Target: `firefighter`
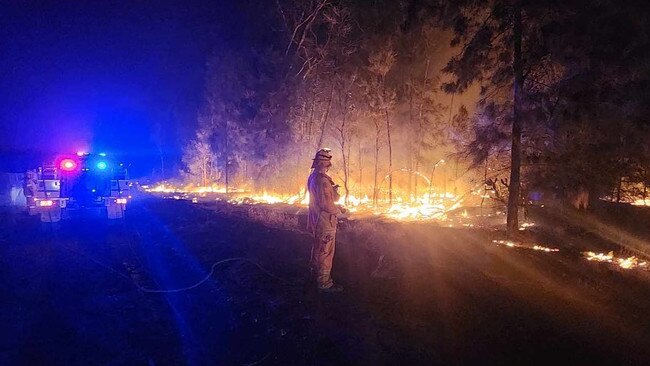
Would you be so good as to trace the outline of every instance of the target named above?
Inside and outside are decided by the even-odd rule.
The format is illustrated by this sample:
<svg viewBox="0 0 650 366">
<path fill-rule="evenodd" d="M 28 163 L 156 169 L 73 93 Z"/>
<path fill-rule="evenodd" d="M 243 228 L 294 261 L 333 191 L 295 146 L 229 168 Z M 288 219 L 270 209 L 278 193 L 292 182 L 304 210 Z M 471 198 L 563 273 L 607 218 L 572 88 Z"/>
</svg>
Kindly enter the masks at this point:
<svg viewBox="0 0 650 366">
<path fill-rule="evenodd" d="M 311 167 L 312 171 L 308 179 L 307 185 L 310 196 L 308 220 L 308 228 L 314 236 L 314 241 L 310 260 L 313 274 L 315 275 L 318 288 L 321 292 L 331 293 L 343 291 L 343 287 L 334 283 L 331 277 L 331 273 L 335 248 L 335 240 L 337 225 L 337 215 L 345 213 L 346 209 L 337 207 L 335 203 L 339 198 L 337 187 L 327 173 L 331 166 L 331 149 L 320 149 L 316 154 Z"/>
<path fill-rule="evenodd" d="M 26 198 L 28 208 L 33 202 L 33 198 L 37 190 L 36 173 L 32 170 L 28 170 L 24 175 L 23 186 L 23 193 Z"/>
</svg>

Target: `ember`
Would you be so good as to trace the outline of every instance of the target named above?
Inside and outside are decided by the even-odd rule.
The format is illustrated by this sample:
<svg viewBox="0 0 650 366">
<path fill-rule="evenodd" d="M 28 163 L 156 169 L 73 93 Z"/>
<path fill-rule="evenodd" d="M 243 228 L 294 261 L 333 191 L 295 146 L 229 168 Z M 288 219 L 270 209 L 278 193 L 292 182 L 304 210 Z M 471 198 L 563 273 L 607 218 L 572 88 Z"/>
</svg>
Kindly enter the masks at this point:
<svg viewBox="0 0 650 366">
<path fill-rule="evenodd" d="M 614 264 L 622 268 L 626 269 L 630 269 L 639 268 L 648 270 L 648 262 L 641 260 L 635 256 L 631 256 L 626 258 L 620 257 L 616 257 L 613 251 L 606 253 L 597 253 L 589 251 L 583 253 L 585 257 L 588 261 L 592 261 L 610 263 Z"/>
<path fill-rule="evenodd" d="M 535 226 L 535 223 L 531 222 L 525 222 L 521 224 L 519 228 L 520 231 L 524 231 L 531 227 Z"/>
<path fill-rule="evenodd" d="M 632 205 L 639 206 L 650 206 L 650 199 L 646 199 L 648 198 L 644 199 L 638 199 L 633 202 L 632 201 Z"/>
<path fill-rule="evenodd" d="M 494 244 L 506 246 L 512 248 L 520 248 L 546 252 L 559 252 L 559 249 L 555 248 L 551 248 L 540 245 L 534 244 L 534 245 L 518 243 L 508 240 L 492 240 Z"/>
</svg>

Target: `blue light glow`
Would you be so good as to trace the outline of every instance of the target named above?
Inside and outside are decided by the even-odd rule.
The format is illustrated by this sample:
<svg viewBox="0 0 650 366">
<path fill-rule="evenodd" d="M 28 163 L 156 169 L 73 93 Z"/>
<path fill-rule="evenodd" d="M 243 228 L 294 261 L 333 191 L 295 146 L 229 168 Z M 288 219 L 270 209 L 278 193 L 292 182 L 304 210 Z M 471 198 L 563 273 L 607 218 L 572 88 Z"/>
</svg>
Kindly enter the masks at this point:
<svg viewBox="0 0 650 366">
<path fill-rule="evenodd" d="M 96 167 L 101 170 L 105 170 L 107 167 L 107 163 L 103 161 L 101 161 L 96 164 Z"/>
</svg>

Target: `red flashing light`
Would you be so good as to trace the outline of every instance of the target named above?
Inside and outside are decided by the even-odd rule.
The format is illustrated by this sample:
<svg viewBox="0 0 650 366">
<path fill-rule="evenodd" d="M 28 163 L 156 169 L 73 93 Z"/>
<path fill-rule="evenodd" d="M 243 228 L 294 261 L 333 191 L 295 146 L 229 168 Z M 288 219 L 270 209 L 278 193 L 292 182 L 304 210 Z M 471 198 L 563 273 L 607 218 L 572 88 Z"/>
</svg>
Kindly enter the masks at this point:
<svg viewBox="0 0 650 366">
<path fill-rule="evenodd" d="M 76 169 L 77 167 L 77 162 L 72 159 L 67 158 L 62 160 L 61 159 L 60 165 L 59 163 L 61 169 L 65 171 L 72 171 Z"/>
</svg>

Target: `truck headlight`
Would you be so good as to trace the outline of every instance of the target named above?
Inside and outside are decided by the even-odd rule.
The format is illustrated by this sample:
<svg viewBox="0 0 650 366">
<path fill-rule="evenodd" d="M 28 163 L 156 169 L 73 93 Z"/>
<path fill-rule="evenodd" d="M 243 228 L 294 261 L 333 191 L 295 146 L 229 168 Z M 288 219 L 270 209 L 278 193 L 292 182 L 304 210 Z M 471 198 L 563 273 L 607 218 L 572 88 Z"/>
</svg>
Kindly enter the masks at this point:
<svg viewBox="0 0 650 366">
<path fill-rule="evenodd" d="M 50 207 L 54 205 L 54 202 L 51 200 L 41 200 L 37 202 L 40 207 Z"/>
</svg>

